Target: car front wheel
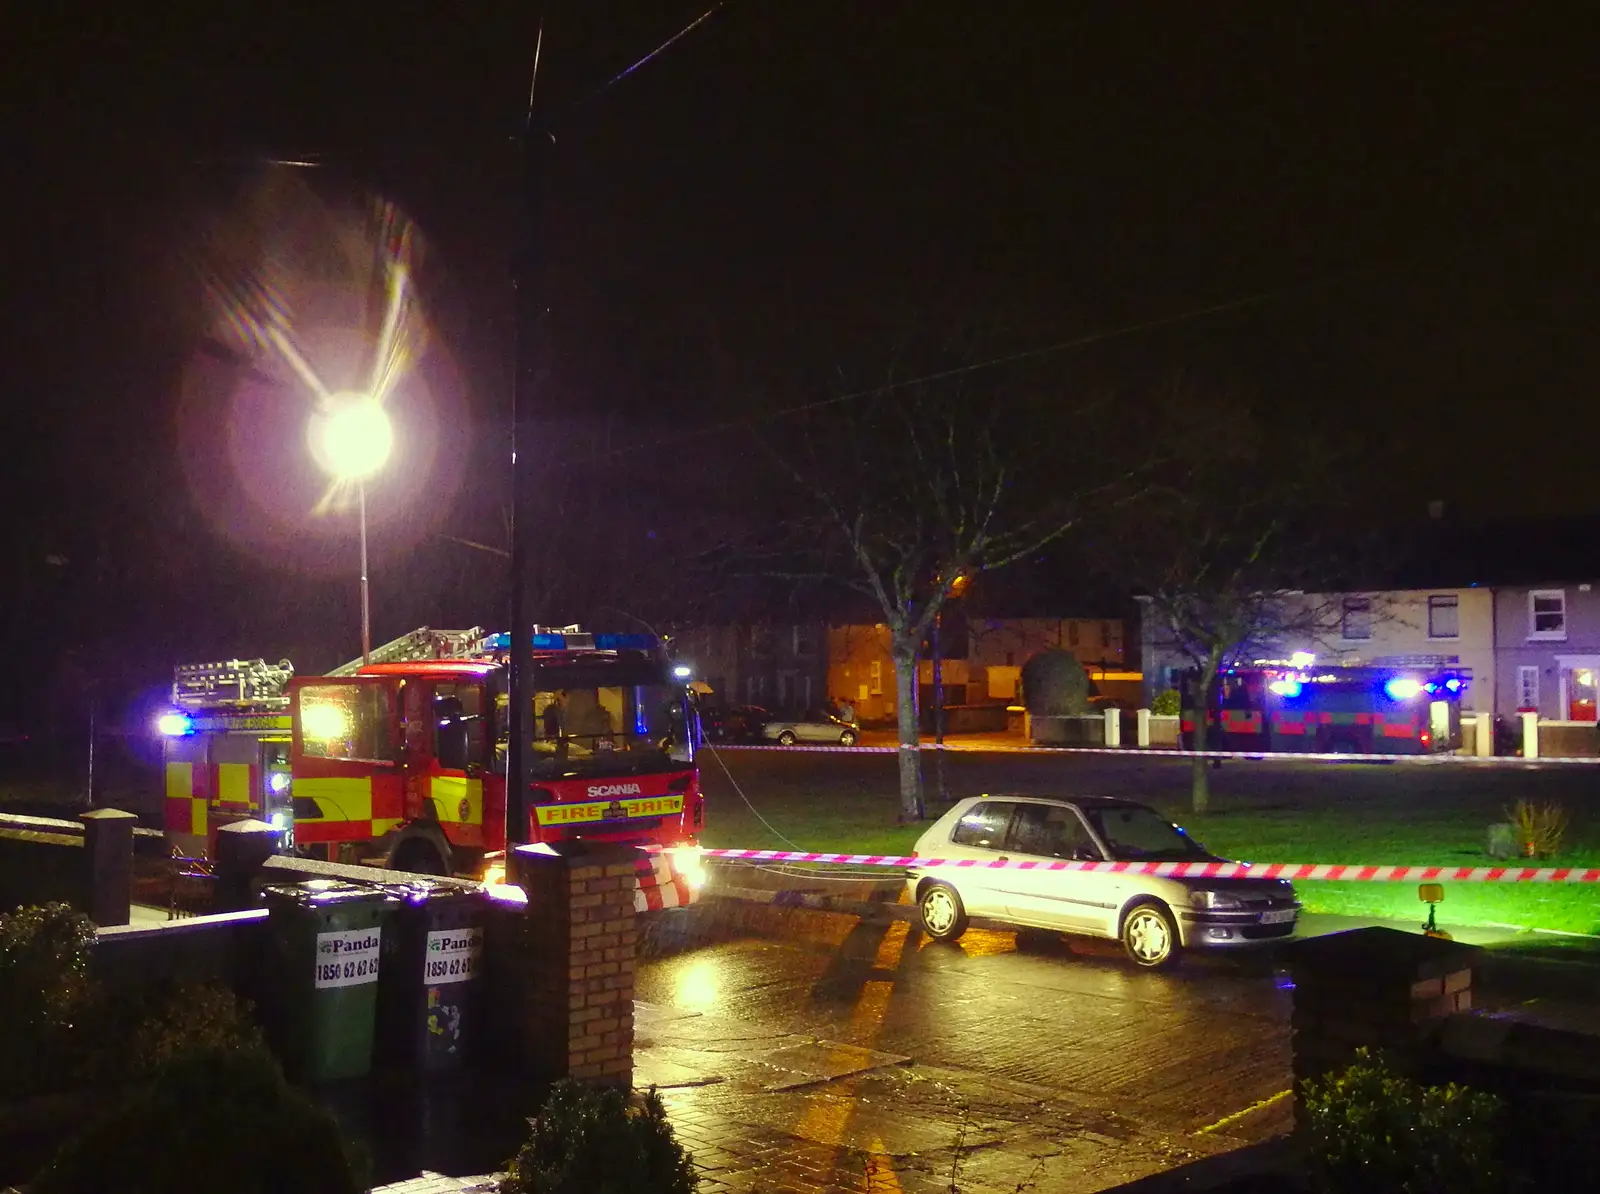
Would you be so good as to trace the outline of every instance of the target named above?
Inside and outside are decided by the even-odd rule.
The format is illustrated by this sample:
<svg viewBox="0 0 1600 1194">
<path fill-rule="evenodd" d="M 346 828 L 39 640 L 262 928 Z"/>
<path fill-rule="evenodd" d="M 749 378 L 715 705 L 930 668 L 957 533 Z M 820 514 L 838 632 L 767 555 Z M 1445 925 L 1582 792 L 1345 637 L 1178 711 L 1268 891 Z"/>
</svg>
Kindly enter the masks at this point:
<svg viewBox="0 0 1600 1194">
<path fill-rule="evenodd" d="M 1129 911 L 1124 921 L 1121 937 L 1124 948 L 1130 959 L 1139 966 L 1154 969 L 1168 967 L 1176 961 L 1181 950 L 1175 925 L 1169 913 L 1157 903 L 1145 903 L 1136 906 Z"/>
<path fill-rule="evenodd" d="M 785 746 L 794 746 L 797 742 L 797 735 L 791 730 L 784 730 L 778 735 L 777 740 L 780 745 Z"/>
<path fill-rule="evenodd" d="M 924 931 L 935 940 L 952 941 L 960 937 L 967 928 L 968 918 L 958 893 L 949 885 L 941 883 L 931 883 L 923 890 L 918 899 L 919 914 Z"/>
<path fill-rule="evenodd" d="M 839 741 L 840 745 L 847 747 L 853 747 L 858 742 L 858 735 L 852 730 L 845 730 L 840 734 Z"/>
</svg>

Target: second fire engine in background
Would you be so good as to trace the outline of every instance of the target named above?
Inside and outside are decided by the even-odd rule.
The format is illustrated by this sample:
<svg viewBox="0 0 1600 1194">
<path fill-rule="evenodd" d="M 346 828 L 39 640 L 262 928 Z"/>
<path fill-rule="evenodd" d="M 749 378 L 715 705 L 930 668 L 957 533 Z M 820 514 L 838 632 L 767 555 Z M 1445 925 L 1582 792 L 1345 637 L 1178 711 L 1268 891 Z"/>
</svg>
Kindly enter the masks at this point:
<svg viewBox="0 0 1600 1194">
<path fill-rule="evenodd" d="M 1432 664 L 1332 667 L 1301 660 L 1230 669 L 1219 675 L 1212 693 L 1213 706 L 1206 711 L 1206 749 L 1245 753 L 1290 752 L 1379 755 L 1444 753 L 1461 748 L 1460 701 L 1471 675 L 1459 668 Z M 1195 749 L 1198 673 L 1190 671 L 1182 680 L 1182 748 Z"/>
</svg>

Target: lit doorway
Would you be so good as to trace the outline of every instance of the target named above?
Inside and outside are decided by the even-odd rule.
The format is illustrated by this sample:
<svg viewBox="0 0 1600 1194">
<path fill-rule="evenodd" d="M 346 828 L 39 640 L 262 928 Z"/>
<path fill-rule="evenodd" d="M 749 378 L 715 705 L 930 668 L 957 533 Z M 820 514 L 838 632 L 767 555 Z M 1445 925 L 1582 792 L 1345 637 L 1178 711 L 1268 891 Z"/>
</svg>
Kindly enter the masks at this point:
<svg viewBox="0 0 1600 1194">
<path fill-rule="evenodd" d="M 1596 722 L 1600 709 L 1600 656 L 1558 656 L 1562 716 L 1569 721 Z"/>
</svg>

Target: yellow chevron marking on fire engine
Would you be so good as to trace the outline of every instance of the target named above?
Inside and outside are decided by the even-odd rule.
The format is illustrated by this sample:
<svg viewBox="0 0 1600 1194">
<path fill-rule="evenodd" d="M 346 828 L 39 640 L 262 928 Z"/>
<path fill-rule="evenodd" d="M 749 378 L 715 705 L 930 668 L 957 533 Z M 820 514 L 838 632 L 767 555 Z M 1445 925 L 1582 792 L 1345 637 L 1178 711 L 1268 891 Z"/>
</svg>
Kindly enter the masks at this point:
<svg viewBox="0 0 1600 1194">
<path fill-rule="evenodd" d="M 193 764 L 186 762 L 170 762 L 166 764 L 165 779 L 166 783 L 165 792 L 168 799 L 187 800 L 193 798 Z"/>
<path fill-rule="evenodd" d="M 684 796 L 675 794 L 656 797 L 637 797 L 624 800 L 545 804 L 535 806 L 539 825 L 558 825 L 599 821 L 609 819 L 665 816 L 682 812 Z M 620 807 L 620 811 L 607 814 L 614 804 Z"/>
<path fill-rule="evenodd" d="M 216 803 L 252 807 L 254 803 L 250 783 L 250 764 L 223 763 L 218 765 L 218 786 Z"/>
<path fill-rule="evenodd" d="M 444 775 L 430 777 L 430 796 L 434 803 L 438 821 L 452 823 L 481 824 L 483 819 L 483 784 L 481 779 Z M 462 810 L 463 800 L 466 804 L 465 816 Z"/>
<path fill-rule="evenodd" d="M 296 800 L 310 799 L 316 802 L 317 816 L 296 816 L 296 821 L 370 821 L 372 817 L 372 791 L 370 778 L 353 777 L 349 778 L 296 778 L 292 780 L 291 795 Z"/>
</svg>

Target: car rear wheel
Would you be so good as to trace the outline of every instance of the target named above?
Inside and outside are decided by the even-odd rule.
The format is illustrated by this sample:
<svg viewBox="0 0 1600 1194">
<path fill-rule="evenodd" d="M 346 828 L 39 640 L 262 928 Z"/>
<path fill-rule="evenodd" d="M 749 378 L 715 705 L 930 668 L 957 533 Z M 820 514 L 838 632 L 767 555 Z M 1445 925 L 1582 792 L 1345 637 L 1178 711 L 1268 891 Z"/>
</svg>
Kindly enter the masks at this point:
<svg viewBox="0 0 1600 1194">
<path fill-rule="evenodd" d="M 778 735 L 777 740 L 780 745 L 787 746 L 794 746 L 797 742 L 797 735 L 791 730 L 784 730 Z"/>
<path fill-rule="evenodd" d="M 919 895 L 918 908 L 922 926 L 927 935 L 935 940 L 952 941 L 960 937 L 968 926 L 968 918 L 961 900 L 955 889 L 944 883 L 930 883 Z"/>
<path fill-rule="evenodd" d="M 855 731 L 851 730 L 845 730 L 840 734 L 839 741 L 840 745 L 847 747 L 851 747 L 857 744 L 858 737 Z"/>
<path fill-rule="evenodd" d="M 1136 906 L 1128 912 L 1124 920 L 1121 937 L 1125 951 L 1134 963 L 1144 968 L 1157 969 L 1173 965 L 1181 951 L 1176 928 L 1171 916 L 1164 907 L 1155 903 L 1144 903 Z"/>
</svg>

